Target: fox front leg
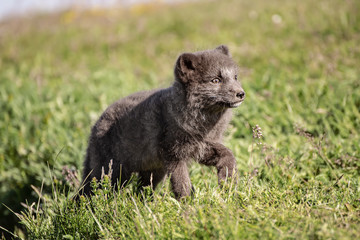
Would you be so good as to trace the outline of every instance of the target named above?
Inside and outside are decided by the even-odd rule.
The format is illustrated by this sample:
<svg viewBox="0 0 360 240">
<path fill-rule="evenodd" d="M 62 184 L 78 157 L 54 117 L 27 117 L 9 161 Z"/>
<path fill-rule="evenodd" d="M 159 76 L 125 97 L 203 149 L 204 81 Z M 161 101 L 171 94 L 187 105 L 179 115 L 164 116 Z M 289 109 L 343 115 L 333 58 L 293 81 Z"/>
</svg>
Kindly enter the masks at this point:
<svg viewBox="0 0 360 240">
<path fill-rule="evenodd" d="M 172 190 L 177 200 L 183 197 L 184 197 L 192 195 L 193 189 L 188 171 L 188 167 L 185 161 L 175 161 L 177 162 L 173 162 L 168 166 L 170 170 L 169 172 L 171 175 L 170 180 L 172 188 Z"/>
<path fill-rule="evenodd" d="M 224 181 L 225 181 L 227 177 L 236 177 L 237 170 L 236 165 L 236 160 L 234 156 L 230 150 L 221 144 L 219 143 L 207 143 L 203 157 L 198 162 L 207 166 L 213 166 L 217 168 L 218 182 L 220 186 L 221 186 Z"/>
</svg>

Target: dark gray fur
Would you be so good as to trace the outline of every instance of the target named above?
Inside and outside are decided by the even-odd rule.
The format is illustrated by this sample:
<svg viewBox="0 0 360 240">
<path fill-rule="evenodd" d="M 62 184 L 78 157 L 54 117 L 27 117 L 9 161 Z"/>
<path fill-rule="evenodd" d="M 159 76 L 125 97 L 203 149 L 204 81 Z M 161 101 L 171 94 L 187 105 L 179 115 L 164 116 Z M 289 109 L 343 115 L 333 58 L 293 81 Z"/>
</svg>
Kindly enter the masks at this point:
<svg viewBox="0 0 360 240">
<path fill-rule="evenodd" d="M 240 83 L 236 79 L 238 72 L 238 67 L 232 59 L 226 46 L 222 45 L 215 49 L 192 53 L 185 53 L 179 56 L 174 68 L 175 80 L 171 87 L 159 90 L 139 92 L 119 100 L 106 109 L 92 129 L 84 165 L 82 193 L 89 195 L 91 191 L 89 183 L 93 177 L 100 179 L 103 167 L 107 173 L 110 160 L 113 159 L 112 172 L 112 183 L 120 186 L 130 178 L 131 174 L 138 173 L 141 181 L 140 186 L 151 186 L 155 188 L 165 175 L 169 173 L 173 192 L 177 198 L 190 195 L 192 187 L 188 171 L 188 163 L 193 160 L 208 166 L 213 166 L 217 167 L 219 184 L 228 176 L 232 176 L 236 171 L 236 161 L 231 151 L 221 144 L 222 136 L 231 118 L 231 108 L 236 107 L 244 100 L 245 94 Z"/>
</svg>

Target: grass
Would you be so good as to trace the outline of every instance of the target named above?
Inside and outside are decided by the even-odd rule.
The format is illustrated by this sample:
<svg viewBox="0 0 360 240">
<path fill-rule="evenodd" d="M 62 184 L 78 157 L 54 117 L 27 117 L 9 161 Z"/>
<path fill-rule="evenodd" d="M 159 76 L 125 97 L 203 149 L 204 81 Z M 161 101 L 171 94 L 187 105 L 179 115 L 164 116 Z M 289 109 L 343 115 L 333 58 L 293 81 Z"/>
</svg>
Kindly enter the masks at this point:
<svg viewBox="0 0 360 240">
<path fill-rule="evenodd" d="M 242 238 L 275 239 L 356 239 L 360 237 L 360 61 L 360 31 L 359 2 L 355 0 L 286 1 L 274 0 L 235 1 L 227 0 L 168 5 L 143 5 L 125 9 L 101 10 L 80 12 L 70 11 L 55 15 L 34 16 L 28 19 L 14 19 L 0 24 L 0 203 L 0 226 L 5 227 L 21 238 L 34 239 L 115 239 L 119 238 L 234 239 Z M 80 173 L 90 128 L 105 108 L 115 100 L 136 91 L 169 86 L 173 80 L 172 69 L 177 56 L 184 51 L 195 51 L 215 47 L 220 44 L 227 44 L 234 58 L 242 68 L 242 82 L 247 95 L 245 102 L 237 109 L 225 140 L 225 145 L 232 149 L 237 159 L 239 171 L 239 184 L 230 183 L 223 189 L 218 189 L 215 169 L 192 165 L 190 171 L 195 190 L 195 197 L 178 202 L 172 196 L 167 181 L 155 191 L 153 198 L 135 195 L 132 183 L 114 196 L 106 179 L 101 183 L 105 187 L 90 200 L 84 198 L 77 207 L 69 199 L 76 188 L 76 176 Z M 14 225 L 19 219 L 21 223 L 14 230 Z"/>
</svg>

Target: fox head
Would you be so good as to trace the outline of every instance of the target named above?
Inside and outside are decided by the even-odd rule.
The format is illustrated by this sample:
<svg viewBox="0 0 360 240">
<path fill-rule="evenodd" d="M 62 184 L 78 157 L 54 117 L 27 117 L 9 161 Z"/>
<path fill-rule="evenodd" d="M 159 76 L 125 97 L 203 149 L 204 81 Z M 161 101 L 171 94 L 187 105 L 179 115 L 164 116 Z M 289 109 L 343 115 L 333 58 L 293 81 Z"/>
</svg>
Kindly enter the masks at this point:
<svg viewBox="0 0 360 240">
<path fill-rule="evenodd" d="M 238 67 L 231 57 L 228 47 L 223 45 L 221 45 L 214 49 L 192 53 L 184 53 L 180 55 L 176 62 L 174 72 L 175 76 L 175 80 L 183 85 L 186 92 L 187 100 L 200 108 L 234 108 L 239 106 L 243 101 L 245 97 L 245 93 L 238 79 Z"/>
</svg>

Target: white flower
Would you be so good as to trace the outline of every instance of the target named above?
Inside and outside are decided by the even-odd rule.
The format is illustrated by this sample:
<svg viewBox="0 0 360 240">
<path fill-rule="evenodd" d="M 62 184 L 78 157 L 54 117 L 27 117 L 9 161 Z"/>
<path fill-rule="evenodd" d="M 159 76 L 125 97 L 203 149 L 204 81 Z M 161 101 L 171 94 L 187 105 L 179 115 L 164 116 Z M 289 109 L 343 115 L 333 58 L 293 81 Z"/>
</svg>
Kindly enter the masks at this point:
<svg viewBox="0 0 360 240">
<path fill-rule="evenodd" d="M 273 14 L 271 18 L 273 23 L 278 25 L 279 24 L 283 23 L 282 22 L 282 17 L 280 15 L 276 14 Z"/>
</svg>

